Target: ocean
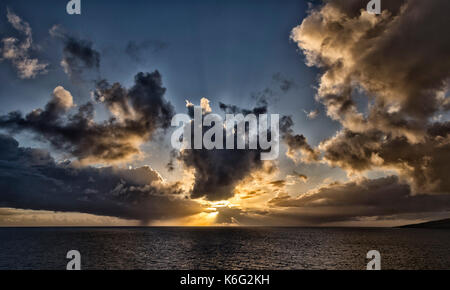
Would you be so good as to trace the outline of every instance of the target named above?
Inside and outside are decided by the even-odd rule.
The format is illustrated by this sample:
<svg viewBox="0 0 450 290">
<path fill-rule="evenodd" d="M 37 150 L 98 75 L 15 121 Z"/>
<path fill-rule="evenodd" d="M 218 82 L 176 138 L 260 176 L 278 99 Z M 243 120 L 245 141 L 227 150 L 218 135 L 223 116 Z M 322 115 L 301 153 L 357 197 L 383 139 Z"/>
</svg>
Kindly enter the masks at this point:
<svg viewBox="0 0 450 290">
<path fill-rule="evenodd" d="M 321 269 L 364 270 L 368 261 L 365 256 L 369 250 L 376 250 L 381 253 L 381 269 L 450 269 L 450 230 L 382 228 L 327 228 L 243 227 L 201 228 L 165 227 L 143 227 L 141 228 L 0 228 L 0 269 L 44 269 L 65 270 L 69 261 L 66 257 L 67 251 L 76 250 L 81 253 L 81 268 L 87 270 L 127 270 L 138 269 L 161 270 L 238 270 L 242 269 L 267 270 Z"/>
</svg>

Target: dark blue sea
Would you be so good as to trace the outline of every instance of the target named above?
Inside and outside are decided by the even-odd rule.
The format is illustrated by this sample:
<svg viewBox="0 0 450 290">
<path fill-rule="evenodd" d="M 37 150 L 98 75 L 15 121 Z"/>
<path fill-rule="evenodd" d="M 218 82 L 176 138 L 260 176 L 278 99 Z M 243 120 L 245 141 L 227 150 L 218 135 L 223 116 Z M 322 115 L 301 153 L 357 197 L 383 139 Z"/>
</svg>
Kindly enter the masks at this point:
<svg viewBox="0 0 450 290">
<path fill-rule="evenodd" d="M 234 227 L 212 228 L 190 228 L 160 227 L 158 228 L 0 228 L 0 269 L 49 269 L 64 270 L 68 261 L 65 254 L 70 250 L 78 250 L 81 254 L 81 269 L 159 269 L 200 270 L 221 269 L 226 270 L 249 269 L 346 269 L 365 269 L 367 264 L 366 253 L 371 250 L 378 250 L 381 255 L 381 269 L 450 269 L 450 230 L 419 229 L 339 228 L 244 228 Z"/>
</svg>

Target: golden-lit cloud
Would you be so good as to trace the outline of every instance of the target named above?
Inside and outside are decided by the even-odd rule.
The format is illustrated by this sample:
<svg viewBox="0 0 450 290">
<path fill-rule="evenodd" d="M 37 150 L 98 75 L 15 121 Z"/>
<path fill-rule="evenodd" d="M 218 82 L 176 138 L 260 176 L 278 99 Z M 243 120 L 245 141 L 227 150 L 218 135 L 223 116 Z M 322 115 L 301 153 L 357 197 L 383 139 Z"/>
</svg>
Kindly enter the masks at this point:
<svg viewBox="0 0 450 290">
<path fill-rule="evenodd" d="M 329 117 L 340 122 L 343 129 L 333 137 L 322 142 L 318 148 L 324 153 L 322 161 L 354 173 L 379 168 L 396 171 L 403 179 L 410 182 L 415 193 L 449 193 L 450 186 L 445 175 L 450 168 L 449 122 L 442 119 L 442 114 L 448 112 L 448 86 L 450 78 L 450 61 L 448 57 L 449 38 L 438 32 L 440 27 L 449 25 L 450 21 L 445 11 L 450 7 L 448 2 L 435 1 L 395 0 L 385 4 L 381 15 L 370 14 L 360 6 L 360 1 L 333 0 L 311 10 L 301 24 L 293 29 L 291 37 L 305 54 L 308 65 L 319 67 L 323 72 L 320 78 L 316 99 L 325 105 Z M 358 95 L 367 97 L 366 109 L 360 111 L 356 102 Z"/>
</svg>

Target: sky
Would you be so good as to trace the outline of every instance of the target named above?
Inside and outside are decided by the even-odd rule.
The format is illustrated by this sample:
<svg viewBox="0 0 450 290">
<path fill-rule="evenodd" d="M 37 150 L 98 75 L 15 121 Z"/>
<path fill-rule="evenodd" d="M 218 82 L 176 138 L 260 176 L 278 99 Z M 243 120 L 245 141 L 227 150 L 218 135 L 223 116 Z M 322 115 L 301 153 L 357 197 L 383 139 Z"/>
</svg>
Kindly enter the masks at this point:
<svg viewBox="0 0 450 290">
<path fill-rule="evenodd" d="M 450 184 L 447 178 L 450 160 L 449 113 L 450 39 L 442 30 L 450 21 L 445 13 L 448 4 L 440 1 L 396 0 L 383 3 L 381 15 L 368 14 L 365 0 L 295 1 L 256 0 L 120 1 L 82 0 L 82 15 L 67 15 L 65 1 L 12 1 L 0 0 L 0 226 L 146 226 L 390 226 L 450 217 Z M 174 150 L 170 141 L 173 130 L 171 119 L 176 113 L 189 113 L 193 107 L 202 105 L 204 119 L 210 114 L 257 112 L 280 115 L 280 155 L 276 160 L 261 161 L 262 150 Z"/>
</svg>

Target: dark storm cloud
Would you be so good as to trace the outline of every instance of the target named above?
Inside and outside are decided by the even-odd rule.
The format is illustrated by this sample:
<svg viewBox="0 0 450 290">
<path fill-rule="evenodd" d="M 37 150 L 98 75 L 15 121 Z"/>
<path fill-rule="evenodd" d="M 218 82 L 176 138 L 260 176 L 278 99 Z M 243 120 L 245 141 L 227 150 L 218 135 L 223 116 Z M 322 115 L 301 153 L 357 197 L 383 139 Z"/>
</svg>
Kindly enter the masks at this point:
<svg viewBox="0 0 450 290">
<path fill-rule="evenodd" d="M 194 187 L 191 194 L 191 198 L 199 198 L 204 197 L 208 200 L 214 201 L 219 200 L 225 200 L 234 196 L 234 188 L 239 182 L 256 170 L 260 170 L 264 167 L 261 158 L 262 149 L 229 150 L 223 149 L 214 149 L 210 150 L 204 149 L 196 149 L 194 150 L 185 150 L 179 153 L 178 159 L 187 167 L 195 169 L 195 180 Z M 249 113 L 262 114 L 267 112 L 267 107 L 260 107 L 249 110 L 240 108 L 232 105 L 227 105 L 220 103 L 221 109 L 230 114 L 244 113 L 245 114 Z M 188 111 L 192 111 L 193 105 L 188 105 Z M 237 135 L 234 133 L 234 141 L 237 145 Z M 204 134 L 210 127 L 203 127 Z M 226 148 L 226 138 L 224 138 L 224 148 Z M 204 117 L 209 113 L 204 112 Z M 248 149 L 248 138 L 246 147 Z M 224 137 L 226 132 L 224 128 Z M 194 132 L 193 127 L 191 132 Z"/>
<path fill-rule="evenodd" d="M 0 207 L 6 207 L 37 210 L 46 210 L 64 212 L 76 212 L 130 219 L 136 219 L 146 223 L 152 220 L 176 218 L 187 216 L 201 212 L 201 207 L 195 202 L 185 199 L 177 184 L 167 184 L 163 183 L 158 173 L 149 167 L 144 167 L 133 169 L 122 169 L 111 167 L 102 168 L 88 167 L 77 167 L 67 163 L 57 164 L 46 151 L 35 149 L 19 147 L 17 141 L 8 136 L 0 135 Z"/>
<path fill-rule="evenodd" d="M 221 102 L 219 102 L 219 108 L 224 112 L 227 114 L 243 114 L 244 116 L 249 114 L 253 114 L 257 116 L 261 114 L 267 114 L 267 104 L 265 103 L 250 110 L 241 108 L 235 105 L 225 104 Z"/>
<path fill-rule="evenodd" d="M 306 138 L 302 135 L 295 134 L 292 128 L 294 125 L 292 118 L 289 116 L 283 116 L 280 120 L 280 127 L 279 127 L 282 139 L 286 144 L 288 148 L 287 156 L 295 161 L 297 159 L 296 152 L 300 151 L 302 155 L 302 162 L 311 162 L 318 161 L 320 157 L 320 152 L 316 149 L 312 148 L 308 143 Z M 220 109 L 227 114 L 241 114 L 245 115 L 249 114 L 253 114 L 257 115 L 262 114 L 267 114 L 268 109 L 267 107 L 267 103 L 261 105 L 250 110 L 241 108 L 237 106 L 225 104 L 220 102 L 219 105 Z"/>
<path fill-rule="evenodd" d="M 98 82 L 98 88 L 95 96 L 97 101 L 103 102 L 114 116 L 118 119 L 123 120 L 125 123 L 132 122 L 137 119 L 146 126 L 145 130 L 152 132 L 159 127 L 165 129 L 171 125 L 171 120 L 174 114 L 174 108 L 164 97 L 166 90 L 162 83 L 162 79 L 161 75 L 157 70 L 152 73 L 138 73 L 135 77 L 135 85 L 128 90 L 118 83 L 110 85 L 105 81 Z M 131 126 L 135 128 L 140 126 Z"/>
<path fill-rule="evenodd" d="M 364 10 L 367 1 L 353 0 L 332 0 L 312 10 L 302 23 L 292 31 L 292 38 L 305 53 L 308 65 L 321 68 L 324 72 L 320 79 L 316 99 L 324 104 L 330 117 L 340 122 L 344 128 L 337 135 L 321 144 L 320 148 L 324 150 L 324 158 L 330 165 L 342 167 L 349 171 L 362 171 L 379 167 L 395 170 L 410 182 L 415 192 L 438 193 L 450 193 L 450 188 L 445 175 L 449 170 L 449 128 L 446 122 L 435 123 L 436 118 L 448 112 L 448 92 L 450 77 L 450 60 L 448 56 L 450 49 L 450 39 L 441 29 L 450 25 L 448 14 L 450 2 L 446 1 L 395 0 L 383 2 L 381 15 L 370 15 Z M 366 111 L 360 113 L 354 99 L 362 95 L 370 98 Z"/>
<path fill-rule="evenodd" d="M 306 137 L 302 135 L 295 134 L 292 128 L 294 125 L 292 118 L 289 116 L 283 116 L 280 121 L 280 130 L 282 138 L 288 147 L 288 150 L 286 154 L 290 159 L 297 160 L 296 153 L 298 150 L 301 154 L 301 160 L 306 163 L 311 162 L 318 161 L 320 157 L 320 152 L 316 149 L 312 148 L 308 143 Z"/>
<path fill-rule="evenodd" d="M 112 115 L 107 121 L 99 122 L 94 121 L 94 105 L 90 102 L 78 107 L 75 113 L 70 114 L 57 105 L 61 100 L 54 96 L 44 109 L 37 109 L 23 117 L 20 112 L 12 112 L 7 115 L 0 116 L 0 128 L 6 129 L 13 133 L 23 131 L 29 131 L 35 133 L 37 139 L 49 142 L 54 148 L 71 154 L 83 162 L 119 162 L 128 160 L 140 152 L 140 145 L 150 140 L 158 129 L 165 129 L 169 127 L 174 111 L 172 105 L 164 99 L 165 89 L 162 85 L 161 75 L 156 71 L 152 73 L 138 73 L 135 77 L 135 84 L 128 90 L 118 83 L 110 85 L 107 81 L 99 81 L 95 96 L 96 100 L 104 104 Z"/>
<path fill-rule="evenodd" d="M 141 62 L 146 59 L 145 54 L 148 53 L 157 53 L 163 50 L 168 48 L 169 44 L 165 42 L 156 40 L 148 40 L 140 42 L 132 41 L 128 42 L 127 47 L 126 45 L 125 51 L 128 56 L 134 60 L 138 62 Z"/>
<path fill-rule="evenodd" d="M 297 208 L 309 216 L 309 221 L 326 222 L 346 221 L 366 217 L 374 217 L 381 218 L 393 215 L 416 213 L 441 212 L 450 211 L 450 194 L 440 195 L 412 194 L 408 184 L 400 182 L 397 177 L 392 176 L 373 180 L 365 179 L 358 181 L 354 181 L 346 183 L 334 183 L 320 188 L 312 192 L 300 195 L 298 198 L 293 198 L 287 195 L 278 196 L 268 203 L 276 207 Z"/>
<path fill-rule="evenodd" d="M 208 200 L 214 201 L 221 200 L 225 200 L 234 196 L 234 189 L 237 184 L 255 170 L 262 168 L 262 162 L 260 159 L 260 152 L 257 150 L 223 150 L 215 149 L 211 150 L 203 149 L 198 150 L 185 150 L 180 154 L 179 159 L 189 168 L 195 168 L 195 180 L 194 187 L 192 191 L 191 198 L 197 198 L 204 197 Z"/>
<path fill-rule="evenodd" d="M 63 57 L 61 64 L 66 74 L 73 80 L 77 81 L 81 80 L 82 75 L 85 70 L 93 70 L 98 71 L 100 67 L 100 53 L 93 48 L 93 43 L 90 41 L 78 38 L 67 33 L 62 27 L 56 25 L 49 31 L 52 36 L 62 40 L 64 44 L 63 51 Z"/>
<path fill-rule="evenodd" d="M 92 48 L 92 42 L 84 40 L 80 40 L 70 37 L 66 41 L 63 51 L 64 57 L 62 61 L 62 65 L 66 71 L 69 75 L 78 74 L 78 75 L 82 73 L 83 69 L 99 69 L 100 63 L 100 53 Z"/>
</svg>

